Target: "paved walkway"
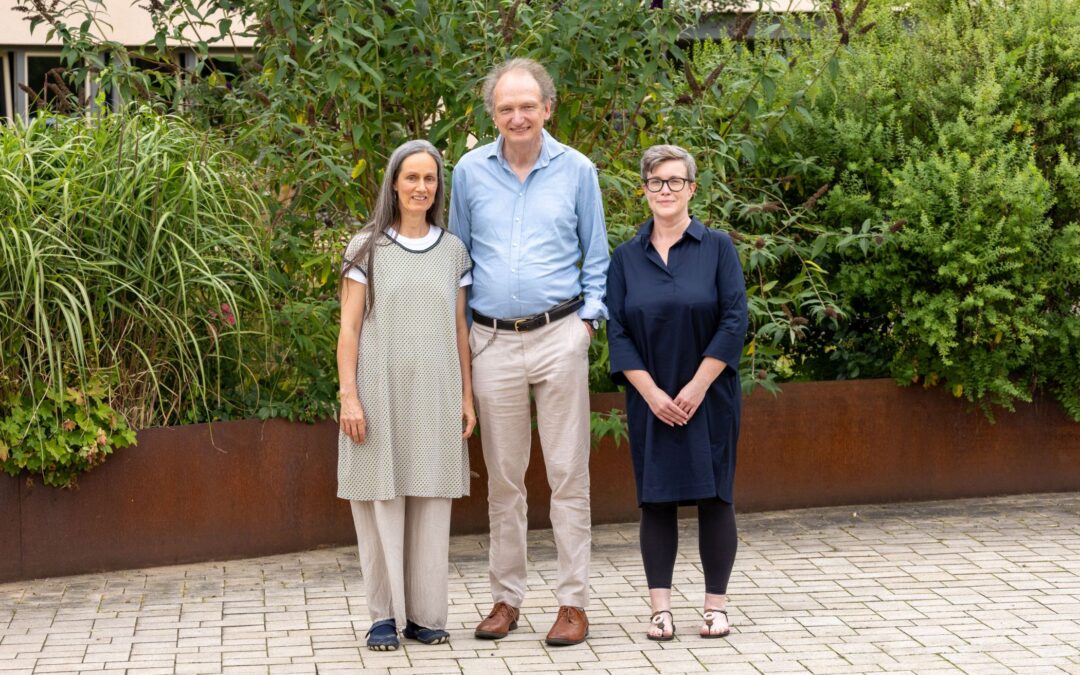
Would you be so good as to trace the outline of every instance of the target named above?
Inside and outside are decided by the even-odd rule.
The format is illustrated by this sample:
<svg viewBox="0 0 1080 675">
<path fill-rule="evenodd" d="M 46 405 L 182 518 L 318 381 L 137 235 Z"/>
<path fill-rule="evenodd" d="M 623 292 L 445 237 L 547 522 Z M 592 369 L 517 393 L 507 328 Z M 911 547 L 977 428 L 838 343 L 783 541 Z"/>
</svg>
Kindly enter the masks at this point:
<svg viewBox="0 0 1080 675">
<path fill-rule="evenodd" d="M 675 576 L 677 639 L 669 644 L 643 638 L 647 610 L 634 524 L 595 528 L 590 641 L 574 648 L 546 648 L 541 641 L 553 618 L 554 550 L 549 530 L 532 534 L 530 591 L 520 629 L 502 642 L 475 641 L 470 630 L 488 609 L 485 537 L 456 537 L 452 544 L 450 644 L 430 647 L 411 643 L 397 653 L 367 652 L 360 644 L 368 619 L 355 553 L 345 548 L 230 562 L 181 566 L 0 585 L 0 674 L 92 671 L 114 673 L 501 673 L 676 673 L 701 671 L 851 673 L 855 672 L 1080 673 L 1080 497 L 1080 493 L 851 508 L 827 508 L 743 515 L 740 519 L 740 549 L 731 585 L 733 632 L 729 639 L 705 641 L 695 636 L 702 595 L 692 520 L 683 521 L 684 541 Z"/>
</svg>

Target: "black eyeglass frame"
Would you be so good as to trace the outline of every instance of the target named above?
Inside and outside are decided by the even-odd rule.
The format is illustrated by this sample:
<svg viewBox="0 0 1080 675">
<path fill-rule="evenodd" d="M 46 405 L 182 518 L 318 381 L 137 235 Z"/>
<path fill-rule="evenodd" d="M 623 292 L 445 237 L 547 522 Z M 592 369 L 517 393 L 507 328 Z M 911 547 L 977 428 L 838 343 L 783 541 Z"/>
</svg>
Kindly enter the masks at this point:
<svg viewBox="0 0 1080 675">
<path fill-rule="evenodd" d="M 662 191 L 665 185 L 672 192 L 681 192 L 689 184 L 694 183 L 694 181 L 688 178 L 675 176 L 667 179 L 652 178 L 646 179 L 643 183 L 644 188 L 652 193 L 658 193 Z M 654 189 L 649 183 L 653 181 L 659 181 L 659 186 Z M 682 181 L 682 185 L 677 188 L 672 184 L 672 181 Z"/>
</svg>

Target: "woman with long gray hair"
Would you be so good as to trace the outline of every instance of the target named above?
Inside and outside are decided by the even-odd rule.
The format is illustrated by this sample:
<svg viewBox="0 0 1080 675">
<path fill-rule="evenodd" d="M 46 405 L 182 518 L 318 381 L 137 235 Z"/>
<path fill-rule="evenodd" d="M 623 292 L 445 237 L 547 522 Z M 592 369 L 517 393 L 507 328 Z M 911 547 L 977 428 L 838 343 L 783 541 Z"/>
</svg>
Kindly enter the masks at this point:
<svg viewBox="0 0 1080 675">
<path fill-rule="evenodd" d="M 340 387 L 338 496 L 350 501 L 357 535 L 360 561 L 372 623 L 366 637 L 369 650 L 394 650 L 400 646 L 398 634 L 428 644 L 447 642 L 449 528 L 452 498 L 468 495 L 470 476 L 466 443 L 475 425 L 465 307 L 465 287 L 471 283 L 471 261 L 463 243 L 444 229 L 444 168 L 440 152 L 427 141 L 413 140 L 398 147 L 390 157 L 370 222 L 347 244 L 341 284 L 341 314 L 337 358 Z"/>
</svg>

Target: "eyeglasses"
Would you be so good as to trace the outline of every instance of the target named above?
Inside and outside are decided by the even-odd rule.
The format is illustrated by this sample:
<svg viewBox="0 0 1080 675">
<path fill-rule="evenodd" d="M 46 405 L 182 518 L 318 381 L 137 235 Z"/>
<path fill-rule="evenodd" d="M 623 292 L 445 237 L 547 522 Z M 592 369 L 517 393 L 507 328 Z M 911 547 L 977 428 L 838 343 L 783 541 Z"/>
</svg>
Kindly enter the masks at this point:
<svg viewBox="0 0 1080 675">
<path fill-rule="evenodd" d="M 678 177 L 673 177 L 668 179 L 651 178 L 645 181 L 644 186 L 651 192 L 656 193 L 661 191 L 666 183 L 671 192 L 678 192 L 684 189 L 685 185 L 691 182 L 688 178 Z"/>
</svg>

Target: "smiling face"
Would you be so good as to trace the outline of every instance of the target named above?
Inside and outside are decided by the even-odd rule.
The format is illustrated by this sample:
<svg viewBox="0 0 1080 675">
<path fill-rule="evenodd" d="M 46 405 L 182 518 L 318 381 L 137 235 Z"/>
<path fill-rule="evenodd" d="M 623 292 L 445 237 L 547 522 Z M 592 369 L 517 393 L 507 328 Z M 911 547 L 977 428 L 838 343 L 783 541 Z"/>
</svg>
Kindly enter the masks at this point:
<svg viewBox="0 0 1080 675">
<path fill-rule="evenodd" d="M 649 206 L 654 216 L 668 222 L 689 219 L 689 202 L 696 189 L 696 184 L 688 182 L 680 191 L 673 191 L 666 182 L 658 192 L 652 192 L 646 188 L 645 193 Z M 674 178 L 688 179 L 688 170 L 683 161 L 675 159 L 659 163 L 648 175 L 647 179 L 659 179 L 666 180 Z"/>
<path fill-rule="evenodd" d="M 435 159 L 425 152 L 417 152 L 404 159 L 394 183 L 394 189 L 397 194 L 399 210 L 403 217 L 419 215 L 422 219 L 433 204 L 439 185 L 439 172 Z"/>
<path fill-rule="evenodd" d="M 544 100 L 540 86 L 531 74 L 522 70 L 511 70 L 500 78 L 493 91 L 493 121 L 506 142 L 514 145 L 527 146 L 539 143 L 544 125 L 551 115 L 551 102 Z"/>
</svg>

